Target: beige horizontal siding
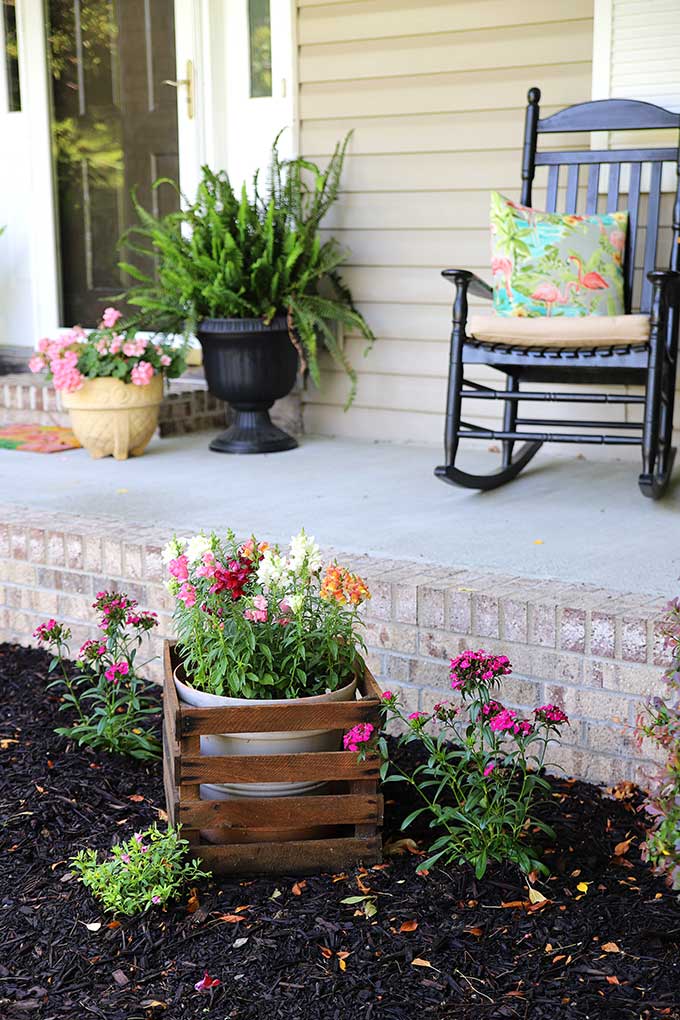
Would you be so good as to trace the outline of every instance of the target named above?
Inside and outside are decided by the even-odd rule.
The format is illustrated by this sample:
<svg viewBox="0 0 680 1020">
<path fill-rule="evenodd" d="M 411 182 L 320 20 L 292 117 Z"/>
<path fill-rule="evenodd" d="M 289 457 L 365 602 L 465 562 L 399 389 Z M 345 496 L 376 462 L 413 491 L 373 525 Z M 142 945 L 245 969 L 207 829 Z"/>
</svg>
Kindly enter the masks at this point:
<svg viewBox="0 0 680 1020">
<path fill-rule="evenodd" d="M 306 396 L 306 425 L 313 431 L 371 438 L 441 443 L 453 289 L 440 276 L 440 268 L 457 265 L 473 268 L 489 279 L 489 190 L 498 189 L 518 197 L 524 107 L 528 87 L 537 83 L 544 91 L 544 114 L 589 97 L 592 42 L 592 0 L 552 0 L 541 9 L 530 0 L 361 0 L 338 2 L 298 0 L 300 139 L 303 154 L 323 162 L 346 131 L 353 130 L 340 199 L 325 225 L 352 253 L 344 276 L 378 340 L 366 358 L 359 337 L 345 337 L 346 349 L 359 373 L 358 398 L 349 413 L 342 410 L 348 387 L 342 375 L 326 362 L 322 392 L 310 388 Z M 495 415 L 494 406 L 481 402 L 468 410 L 486 421 Z M 587 144 L 583 136 L 551 138 L 551 147 Z M 490 381 L 497 377 L 491 370 L 480 369 L 476 377 Z"/>
<path fill-rule="evenodd" d="M 340 199 L 324 225 L 352 252 L 344 276 L 378 339 L 366 358 L 360 337 L 345 336 L 345 348 L 360 376 L 356 404 L 345 414 L 346 378 L 326 361 L 321 393 L 310 387 L 306 395 L 306 425 L 311 431 L 373 439 L 441 443 L 453 288 L 439 276 L 442 267 L 464 266 L 489 279 L 489 190 L 496 189 L 518 198 L 524 110 L 528 86 L 539 85 L 544 95 L 543 116 L 591 96 L 592 0 L 554 0 L 540 7 L 529 0 L 508 3 L 497 0 L 343 0 L 298 0 L 300 138 L 302 154 L 324 163 L 339 138 L 352 131 Z M 498 419 L 498 407 L 481 401 L 466 404 L 466 417 L 490 424 Z M 588 147 L 591 139 L 581 135 L 552 136 L 550 148 Z M 496 385 L 502 376 L 482 366 L 472 377 Z M 544 171 L 538 171 L 534 199 L 539 208 L 544 194 Z M 590 405 L 587 417 L 612 418 L 611 410 Z M 577 408 L 557 407 L 555 416 L 574 417 Z M 670 235 L 666 230 L 660 245 L 665 261 Z"/>
</svg>

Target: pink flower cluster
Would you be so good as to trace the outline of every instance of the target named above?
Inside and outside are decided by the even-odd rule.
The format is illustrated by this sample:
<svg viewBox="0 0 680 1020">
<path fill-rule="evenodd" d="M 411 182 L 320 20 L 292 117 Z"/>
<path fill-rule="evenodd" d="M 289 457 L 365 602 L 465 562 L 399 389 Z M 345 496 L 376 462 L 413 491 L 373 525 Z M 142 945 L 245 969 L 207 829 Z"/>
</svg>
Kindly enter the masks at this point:
<svg viewBox="0 0 680 1020">
<path fill-rule="evenodd" d="M 469 692 L 480 686 L 498 683 L 501 677 L 511 673 L 511 664 L 506 656 L 495 656 L 481 649 L 477 651 L 466 650 L 451 661 L 450 677 L 452 689 Z"/>
<path fill-rule="evenodd" d="M 144 386 L 149 384 L 155 373 L 154 367 L 148 361 L 140 361 L 137 365 L 132 368 L 131 375 L 131 380 L 134 385 L 140 386 Z"/>
<path fill-rule="evenodd" d="M 79 357 L 77 346 L 83 339 L 86 333 L 79 327 L 74 327 L 71 331 L 53 340 L 46 338 L 41 339 L 38 344 L 38 353 L 29 360 L 29 368 L 31 372 L 37 373 L 47 369 L 52 373 L 55 389 L 66 392 L 74 392 L 82 387 L 85 379 L 81 372 L 77 368 Z"/>
<path fill-rule="evenodd" d="M 569 722 L 568 717 L 564 711 L 556 705 L 551 704 L 547 704 L 534 709 L 534 714 L 537 721 L 546 722 L 556 725 L 564 724 Z"/>
<path fill-rule="evenodd" d="M 36 639 L 43 642 L 48 642 L 54 640 L 57 636 L 60 628 L 55 619 L 52 618 L 37 627 L 33 634 Z"/>
<path fill-rule="evenodd" d="M 106 646 L 99 641 L 90 639 L 85 641 L 79 650 L 78 655 L 78 661 L 86 660 L 91 661 L 95 660 L 105 654 L 106 650 Z"/>
<path fill-rule="evenodd" d="M 371 738 L 374 732 L 374 728 L 372 724 L 368 723 L 359 723 L 350 729 L 343 737 L 343 746 L 346 751 L 357 752 L 361 749 L 359 745 L 367 743 Z"/>
<path fill-rule="evenodd" d="M 253 598 L 253 607 L 244 611 L 245 618 L 254 622 L 266 622 L 268 617 L 268 605 L 267 600 L 263 595 L 259 594 Z"/>
<path fill-rule="evenodd" d="M 120 678 L 128 675 L 129 671 L 129 665 L 127 661 L 121 660 L 120 662 L 111 664 L 105 671 L 105 678 L 116 686 L 119 682 Z"/>
<path fill-rule="evenodd" d="M 511 733 L 516 736 L 529 736 L 533 731 L 533 725 L 526 720 L 520 720 L 515 712 L 506 708 L 502 708 L 491 716 L 489 724 L 490 728 L 493 732 L 500 733 L 506 732 Z"/>
</svg>

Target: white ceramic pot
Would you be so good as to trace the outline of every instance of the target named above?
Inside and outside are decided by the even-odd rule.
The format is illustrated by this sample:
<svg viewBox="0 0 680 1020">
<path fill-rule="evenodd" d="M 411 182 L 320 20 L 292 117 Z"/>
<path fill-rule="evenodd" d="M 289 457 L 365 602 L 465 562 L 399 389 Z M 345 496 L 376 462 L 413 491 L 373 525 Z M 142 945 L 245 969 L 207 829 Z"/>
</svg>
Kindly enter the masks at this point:
<svg viewBox="0 0 680 1020">
<path fill-rule="evenodd" d="M 259 732 L 200 736 L 201 753 L 208 756 L 227 755 L 242 756 L 288 754 L 337 750 L 341 747 L 342 730 Z M 177 669 L 174 678 L 179 701 L 192 707 L 229 707 L 260 704 L 277 705 L 296 703 L 312 704 L 355 700 L 356 680 L 342 688 L 326 694 L 295 699 L 267 700 L 238 698 L 214 695 L 196 690 L 179 679 Z M 253 783 L 241 784 L 201 784 L 200 799 L 221 799 L 303 795 L 321 787 L 323 782 L 311 781 L 302 782 Z"/>
</svg>

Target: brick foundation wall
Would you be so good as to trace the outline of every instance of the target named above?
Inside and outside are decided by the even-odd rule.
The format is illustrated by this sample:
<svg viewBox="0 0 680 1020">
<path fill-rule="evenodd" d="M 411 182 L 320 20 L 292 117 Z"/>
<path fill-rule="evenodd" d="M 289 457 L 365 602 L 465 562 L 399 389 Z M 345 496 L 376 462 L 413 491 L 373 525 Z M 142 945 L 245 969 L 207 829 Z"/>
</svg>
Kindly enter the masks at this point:
<svg viewBox="0 0 680 1020">
<path fill-rule="evenodd" d="M 369 665 L 382 685 L 400 692 L 409 710 L 427 710 L 447 693 L 448 659 L 470 645 L 508 654 L 515 670 L 500 694 L 507 705 L 527 710 L 549 701 L 561 705 L 573 721 L 559 750 L 554 745 L 552 759 L 571 775 L 607 784 L 630 778 L 644 786 L 653 764 L 634 749 L 630 728 L 642 696 L 663 693 L 661 675 L 667 660 L 658 626 L 665 599 L 611 592 L 591 586 L 499 576 L 424 564 L 345 556 L 335 549 L 333 553 L 366 577 L 373 595 L 365 610 Z M 116 588 L 136 597 L 142 607 L 158 611 L 160 624 L 149 651 L 158 654 L 161 638 L 172 635 L 172 602 L 164 588 L 160 551 L 172 530 L 127 523 L 108 517 L 59 516 L 11 505 L 0 505 L 0 640 L 31 644 L 34 627 L 51 615 L 70 624 L 74 633 L 74 649 L 91 634 L 91 603 L 97 590 Z M 160 661 L 148 667 L 151 677 L 160 680 Z"/>
</svg>

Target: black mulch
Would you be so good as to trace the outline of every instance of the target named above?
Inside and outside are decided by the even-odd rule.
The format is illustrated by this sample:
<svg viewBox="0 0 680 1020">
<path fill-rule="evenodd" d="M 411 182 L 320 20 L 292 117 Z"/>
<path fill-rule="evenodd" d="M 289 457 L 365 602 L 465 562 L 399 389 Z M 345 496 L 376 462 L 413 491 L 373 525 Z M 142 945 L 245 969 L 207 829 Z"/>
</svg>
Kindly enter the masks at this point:
<svg viewBox="0 0 680 1020">
<path fill-rule="evenodd" d="M 158 819 L 163 802 L 160 770 L 74 748 L 51 733 L 57 718 L 55 698 L 45 695 L 46 656 L 39 651 L 0 645 L 0 1017 L 133 1019 L 210 1017 L 324 1020 L 446 1018 L 457 1020 L 609 1018 L 680 1018 L 680 910 L 676 897 L 641 863 L 637 848 L 642 836 L 637 794 L 613 800 L 587 784 L 555 780 L 553 798 L 545 813 L 559 833 L 556 846 L 545 851 L 554 877 L 540 887 L 551 902 L 531 911 L 517 904 L 527 900 L 526 886 L 512 869 L 493 868 L 481 883 L 466 869 L 433 870 L 426 878 L 415 875 L 418 857 L 408 852 L 380 868 L 300 881 L 284 877 L 210 883 L 199 889 L 200 909 L 189 914 L 186 902 L 113 927 L 83 887 L 69 876 L 67 858 L 84 845 L 103 848 Z M 377 914 L 369 919 L 341 901 L 366 889 L 375 896 Z M 223 982 L 212 994 L 193 991 L 205 969 Z M 385 834 L 395 833 L 406 805 L 389 804 Z M 222 914 L 241 914 L 241 923 L 219 920 Z"/>
</svg>

